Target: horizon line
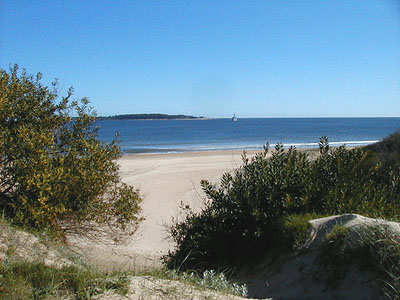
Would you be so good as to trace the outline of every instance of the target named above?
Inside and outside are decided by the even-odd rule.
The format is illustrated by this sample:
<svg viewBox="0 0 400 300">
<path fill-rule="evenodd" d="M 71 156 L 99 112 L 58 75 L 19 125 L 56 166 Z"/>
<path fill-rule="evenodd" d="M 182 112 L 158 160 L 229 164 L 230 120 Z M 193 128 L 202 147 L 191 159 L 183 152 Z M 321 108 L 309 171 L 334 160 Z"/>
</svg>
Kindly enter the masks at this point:
<svg viewBox="0 0 400 300">
<path fill-rule="evenodd" d="M 245 116 L 241 117 L 237 115 L 237 119 L 255 119 L 268 118 L 272 119 L 277 118 L 400 118 L 400 114 L 399 116 L 253 116 L 255 117 L 249 116 Z M 181 116 L 195 117 L 191 120 L 202 119 L 230 119 L 233 117 L 225 116 L 210 117 L 208 116 L 201 116 L 181 114 L 154 113 L 122 113 L 124 114 L 106 115 L 97 115 L 98 118 L 107 118 L 120 116 L 131 115 L 150 115 L 159 114 L 168 116 L 183 115 Z M 180 120 L 186 120 L 185 118 Z"/>
</svg>

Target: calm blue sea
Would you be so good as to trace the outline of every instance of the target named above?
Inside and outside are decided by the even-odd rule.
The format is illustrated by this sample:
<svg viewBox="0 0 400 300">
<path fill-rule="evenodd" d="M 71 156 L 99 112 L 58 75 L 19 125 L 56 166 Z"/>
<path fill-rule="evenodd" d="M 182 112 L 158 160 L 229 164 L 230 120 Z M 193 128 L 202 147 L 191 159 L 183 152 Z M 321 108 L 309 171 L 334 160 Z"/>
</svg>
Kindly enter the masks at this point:
<svg viewBox="0 0 400 300">
<path fill-rule="evenodd" d="M 164 153 L 194 151 L 228 150 L 241 149 L 261 149 L 267 141 L 272 145 L 280 143 L 287 147 L 293 145 L 299 148 L 318 147 L 319 137 L 328 136 L 331 145 L 336 146 L 344 144 L 348 146 L 366 145 L 381 140 L 392 133 L 400 129 L 400 118 L 247 118 L 233 122 L 229 119 L 191 120 L 103 120 L 96 122 L 100 127 L 99 138 L 105 141 L 111 141 L 116 132 L 120 132 L 120 136 L 122 140 L 121 146 L 123 153 Z"/>
</svg>

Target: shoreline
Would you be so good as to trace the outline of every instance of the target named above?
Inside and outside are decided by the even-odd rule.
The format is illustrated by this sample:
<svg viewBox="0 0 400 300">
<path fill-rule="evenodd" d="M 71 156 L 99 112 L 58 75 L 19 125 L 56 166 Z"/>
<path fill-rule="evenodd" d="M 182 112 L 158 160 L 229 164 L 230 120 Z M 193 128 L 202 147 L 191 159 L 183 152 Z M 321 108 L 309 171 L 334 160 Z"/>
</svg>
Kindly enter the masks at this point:
<svg viewBox="0 0 400 300">
<path fill-rule="evenodd" d="M 108 120 L 115 121 L 123 121 L 127 120 L 128 121 L 178 121 L 176 120 L 180 121 L 200 120 L 211 120 L 215 118 L 180 118 L 182 119 L 176 118 L 170 118 L 172 119 L 166 118 L 162 118 L 158 119 L 158 118 L 151 119 L 144 118 L 146 119 L 135 119 L 133 118 L 123 119 L 104 117 L 98 117 L 97 120 L 101 120 L 110 121 Z"/>
<path fill-rule="evenodd" d="M 137 157 L 162 156 L 176 157 L 185 156 L 191 157 L 196 156 L 201 156 L 224 155 L 241 155 L 245 150 L 249 154 L 254 154 L 259 153 L 263 151 L 263 149 L 243 149 L 227 150 L 199 150 L 176 152 L 140 152 L 136 153 L 124 152 L 122 156 L 119 160 L 125 158 L 134 157 L 139 156 Z"/>
<path fill-rule="evenodd" d="M 250 152 L 264 152 L 264 146 L 250 147 L 236 147 L 228 148 L 192 149 L 188 150 L 184 149 L 154 149 L 156 148 L 148 149 L 138 149 L 127 151 L 122 151 L 122 156 L 139 155 L 170 155 L 175 154 L 198 153 L 205 153 L 209 152 L 217 154 L 217 153 L 232 152 L 241 152 L 245 151 Z M 355 141 L 333 142 L 329 142 L 330 148 L 336 148 L 342 146 L 349 148 L 364 147 L 378 142 L 381 140 L 371 140 L 369 141 Z M 291 147 L 295 147 L 299 151 L 308 151 L 319 150 L 319 143 L 296 143 L 288 144 L 282 143 L 283 147 L 287 150 Z M 272 152 L 276 144 L 269 144 L 269 150 Z"/>
</svg>

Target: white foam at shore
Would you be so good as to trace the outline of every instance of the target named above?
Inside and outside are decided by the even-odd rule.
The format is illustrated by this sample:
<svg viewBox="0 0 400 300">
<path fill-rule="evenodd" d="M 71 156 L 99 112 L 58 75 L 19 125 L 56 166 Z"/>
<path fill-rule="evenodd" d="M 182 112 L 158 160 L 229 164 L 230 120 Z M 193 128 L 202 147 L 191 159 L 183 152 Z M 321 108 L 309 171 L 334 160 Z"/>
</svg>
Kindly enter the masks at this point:
<svg viewBox="0 0 400 300">
<path fill-rule="evenodd" d="M 245 150 L 252 150 L 263 149 L 264 145 L 262 144 L 242 144 L 238 145 L 214 145 L 206 146 L 198 145 L 200 146 L 180 147 L 175 145 L 170 147 L 164 145 L 156 146 L 150 148 L 138 147 L 131 149 L 123 149 L 124 153 L 151 154 L 174 153 L 194 152 L 213 151 Z M 364 146 L 378 142 L 380 140 L 370 140 L 366 141 L 347 141 L 329 142 L 329 146 L 336 147 L 344 145 L 347 146 Z M 283 143 L 284 148 L 288 148 L 292 146 L 299 148 L 318 148 L 319 144 L 315 142 L 301 143 L 295 143 Z M 272 142 L 270 145 L 271 146 L 275 145 Z"/>
</svg>

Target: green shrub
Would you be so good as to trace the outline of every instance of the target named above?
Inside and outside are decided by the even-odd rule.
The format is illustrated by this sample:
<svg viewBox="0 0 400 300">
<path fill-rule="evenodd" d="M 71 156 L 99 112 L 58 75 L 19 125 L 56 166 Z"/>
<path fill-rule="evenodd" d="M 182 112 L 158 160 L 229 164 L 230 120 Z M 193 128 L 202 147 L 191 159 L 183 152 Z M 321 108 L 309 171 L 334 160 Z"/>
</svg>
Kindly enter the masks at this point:
<svg viewBox="0 0 400 300">
<path fill-rule="evenodd" d="M 20 75 L 16 65 L 8 73 L 0 68 L 0 209 L 16 224 L 40 229 L 49 228 L 54 231 L 75 230 L 95 224 L 108 224 L 114 227 L 124 228 L 130 223 L 140 221 L 137 216 L 140 211 L 139 205 L 141 201 L 138 191 L 120 182 L 116 160 L 120 155 L 119 140 L 115 139 L 110 145 L 97 140 L 98 128 L 94 127 L 95 114 L 89 106 L 86 97 L 80 101 L 70 101 L 74 90 L 69 90 L 66 96 L 59 99 L 56 82 L 51 89 L 42 85 L 40 72 L 35 79 L 24 71 Z"/>
<path fill-rule="evenodd" d="M 400 186 L 399 177 L 400 165 L 394 166 L 389 174 L 378 164 L 373 164 L 368 160 L 369 152 L 359 148 L 348 150 L 344 146 L 330 150 L 327 138 L 323 136 L 320 141 L 320 156 L 315 160 L 310 160 L 307 155 L 298 151 L 293 147 L 285 151 L 282 145 L 277 145 L 271 156 L 267 156 L 268 144 L 263 152 L 249 159 L 243 154 L 243 165 L 231 174 L 227 173 L 222 176 L 220 184 L 217 188 L 207 181 L 200 182 L 207 198 L 201 212 L 188 212 L 186 219 L 173 225 L 169 230 L 177 246 L 176 250 L 164 258 L 168 267 L 209 269 L 240 264 L 248 258 L 268 253 L 276 248 L 287 249 L 297 248 L 307 226 L 304 222 L 298 233 L 286 234 L 291 223 L 284 223 L 288 216 L 307 214 L 325 215 L 351 213 L 357 213 L 369 216 L 382 216 L 393 219 L 399 217 L 400 205 Z"/>
</svg>

